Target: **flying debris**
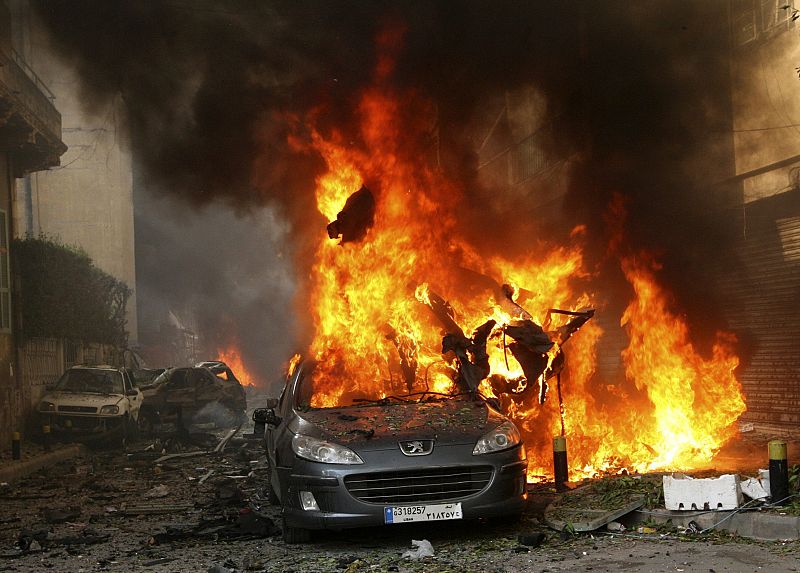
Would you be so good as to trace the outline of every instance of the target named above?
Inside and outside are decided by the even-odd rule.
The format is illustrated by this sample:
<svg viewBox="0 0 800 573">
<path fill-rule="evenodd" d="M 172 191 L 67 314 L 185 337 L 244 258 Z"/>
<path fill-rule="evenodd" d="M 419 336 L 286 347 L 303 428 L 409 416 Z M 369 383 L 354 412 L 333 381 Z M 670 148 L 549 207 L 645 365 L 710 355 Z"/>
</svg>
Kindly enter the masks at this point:
<svg viewBox="0 0 800 573">
<path fill-rule="evenodd" d="M 341 243 L 359 241 L 365 237 L 368 230 L 373 226 L 375 211 L 375 200 L 371 192 L 363 185 L 359 190 L 349 196 L 343 208 L 337 215 L 337 219 L 327 225 L 327 231 L 330 238 L 335 239 L 341 237 Z"/>
</svg>

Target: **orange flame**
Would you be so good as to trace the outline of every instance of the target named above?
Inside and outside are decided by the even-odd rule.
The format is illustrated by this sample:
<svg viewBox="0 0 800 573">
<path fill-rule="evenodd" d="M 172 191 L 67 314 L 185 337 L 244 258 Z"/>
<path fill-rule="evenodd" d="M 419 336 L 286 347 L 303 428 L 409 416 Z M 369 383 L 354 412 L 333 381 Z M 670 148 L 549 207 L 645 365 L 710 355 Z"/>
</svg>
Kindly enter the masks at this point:
<svg viewBox="0 0 800 573">
<path fill-rule="evenodd" d="M 217 350 L 218 360 L 227 364 L 236 377 L 243 386 L 255 386 L 255 379 L 247 369 L 241 357 L 241 354 L 237 347 L 233 345 L 228 346 Z"/>
<path fill-rule="evenodd" d="M 732 373 L 737 364 L 730 335 L 720 334 L 711 358 L 702 358 L 690 342 L 686 324 L 672 311 L 652 269 L 625 258 L 621 267 L 635 294 L 621 319 L 630 341 L 622 355 L 624 379 L 603 381 L 597 376 L 598 348 L 605 333 L 597 323 L 588 323 L 567 344 L 568 359 L 561 379 L 525 381 L 521 366 L 506 349 L 502 327 L 524 314 L 543 325 L 551 308 L 577 309 L 600 304 L 596 294 L 574 285 L 590 281 L 581 246 L 583 228 L 576 228 L 569 244 L 556 247 L 539 244 L 530 250 L 544 254 L 521 259 L 483 256 L 459 234 L 453 206 L 463 199 L 462 190 L 424 159 L 425 149 L 405 143 L 424 141 L 435 115 L 426 101 L 414 93 L 395 94 L 388 81 L 393 69 L 391 53 L 402 34 L 396 32 L 380 38 L 387 52 L 381 56 L 374 86 L 362 93 L 356 111 L 361 124 L 356 138 L 314 130 L 314 113 L 308 118 L 313 133 L 305 145 L 322 155 L 328 170 L 317 180 L 316 207 L 330 221 L 335 220 L 349 196 L 367 183 L 375 198 L 375 223 L 359 242 L 339 244 L 320 232 L 311 279 L 311 309 L 315 330 L 308 354 L 319 361 L 313 406 L 324 407 L 347 404 L 356 397 L 377 398 L 423 390 L 445 392 L 453 387 L 454 358 L 441 355 L 442 330 L 428 309 L 433 291 L 451 304 L 453 317 L 467 335 L 490 318 L 497 322 L 487 342 L 491 375 L 480 384 L 481 393 L 494 396 L 492 380 L 504 380 L 518 387 L 497 397 L 524 434 L 531 480 L 552 474 L 552 436 L 560 434 L 563 414 L 573 478 L 609 471 L 703 467 L 732 433 L 733 423 L 745 409 L 740 386 Z M 512 285 L 516 306 L 495 287 L 504 283 Z M 551 385 L 548 401 L 541 405 L 536 398 L 543 385 Z M 554 332 L 566 319 L 556 316 L 546 328 Z M 403 363 L 412 364 L 417 376 L 410 382 Z M 554 397 L 554 388 L 563 394 L 563 413 Z M 300 136 L 292 135 L 292 145 L 302 145 Z"/>
<path fill-rule="evenodd" d="M 646 469 L 665 467 L 694 467 L 708 461 L 734 432 L 733 424 L 746 409 L 740 386 L 733 373 L 739 362 L 732 350 L 733 335 L 718 332 L 711 359 L 701 358 L 689 340 L 686 323 L 667 309 L 664 294 L 655 282 L 650 269 L 633 259 L 623 259 L 623 271 L 637 294 L 623 314 L 621 322 L 626 328 L 631 341 L 623 356 L 627 377 L 635 382 L 637 390 L 644 390 L 653 406 L 650 417 L 641 429 L 640 439 L 659 454 L 648 462 Z"/>
</svg>

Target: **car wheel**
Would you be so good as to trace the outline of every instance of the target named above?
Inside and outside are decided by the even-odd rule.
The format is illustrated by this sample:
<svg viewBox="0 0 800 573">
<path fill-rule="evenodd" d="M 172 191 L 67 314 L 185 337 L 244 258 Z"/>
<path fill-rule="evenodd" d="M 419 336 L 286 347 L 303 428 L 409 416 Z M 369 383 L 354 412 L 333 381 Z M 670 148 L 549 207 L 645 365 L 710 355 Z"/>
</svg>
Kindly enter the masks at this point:
<svg viewBox="0 0 800 573">
<path fill-rule="evenodd" d="M 283 541 L 287 544 L 298 544 L 311 542 L 311 532 L 309 529 L 290 527 L 287 526 L 284 518 L 282 525 L 283 533 Z"/>
<path fill-rule="evenodd" d="M 269 504 L 275 506 L 280 506 L 281 504 L 280 500 L 272 484 L 271 479 L 274 471 L 270 462 L 269 457 L 267 457 L 267 463 L 269 471 L 267 475 L 267 499 Z"/>
</svg>

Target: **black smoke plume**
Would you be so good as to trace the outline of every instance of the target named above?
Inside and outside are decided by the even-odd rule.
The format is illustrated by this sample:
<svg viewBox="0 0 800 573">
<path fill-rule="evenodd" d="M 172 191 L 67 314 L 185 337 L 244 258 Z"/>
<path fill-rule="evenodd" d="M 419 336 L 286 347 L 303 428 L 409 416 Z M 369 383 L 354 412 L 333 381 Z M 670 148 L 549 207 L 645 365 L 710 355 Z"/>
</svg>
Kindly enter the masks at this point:
<svg viewBox="0 0 800 573">
<path fill-rule="evenodd" d="M 718 323 L 713 293 L 697 293 L 705 263 L 728 239 L 712 205 L 721 182 L 732 174 L 728 72 L 728 22 L 724 3 L 656 1 L 490 2 L 466 1 L 235 1 L 39 0 L 37 10 L 59 52 L 80 71 L 87 105 L 98 105 L 120 93 L 127 104 L 133 152 L 154 185 L 196 207 L 222 201 L 242 213 L 269 204 L 291 220 L 296 251 L 303 252 L 303 232 L 317 222 L 311 195 L 322 161 L 287 145 L 288 118 L 301 118 L 312 108 L 321 109 L 325 123 L 347 129 L 359 91 L 369 82 L 376 62 L 375 36 L 389 25 L 404 28 L 404 46 L 393 80 L 399 89 L 417 89 L 437 104 L 440 166 L 459 181 L 469 197 L 457 209 L 466 229 L 478 229 L 476 244 L 493 250 L 524 233 L 539 233 L 558 240 L 576 223 L 587 224 L 597 261 L 602 261 L 608 240 L 604 215 L 614 194 L 621 194 L 628 210 L 626 244 L 656 251 L 678 301 L 712 327 Z M 512 201 L 493 195 L 494 222 L 470 209 L 485 194 L 478 180 L 475 125 L 492 111 L 490 103 L 523 86 L 531 86 L 544 96 L 550 133 L 546 149 L 552 157 L 568 158 L 570 182 L 562 201 L 544 206 L 534 195 Z M 268 176 L 256 189 L 251 168 L 257 156 L 271 167 Z M 493 237 L 481 231 L 491 224 Z"/>
</svg>

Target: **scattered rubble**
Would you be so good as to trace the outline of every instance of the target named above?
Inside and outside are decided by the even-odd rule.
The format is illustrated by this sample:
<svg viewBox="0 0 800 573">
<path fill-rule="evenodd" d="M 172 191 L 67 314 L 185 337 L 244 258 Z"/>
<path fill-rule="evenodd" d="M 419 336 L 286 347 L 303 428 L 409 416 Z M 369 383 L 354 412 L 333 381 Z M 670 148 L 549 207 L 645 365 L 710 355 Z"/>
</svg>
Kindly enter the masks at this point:
<svg viewBox="0 0 800 573">
<path fill-rule="evenodd" d="M 128 457 L 118 453 L 95 453 L 93 457 L 60 464 L 55 468 L 0 488 L 0 570 L 18 573 L 119 570 L 264 572 L 273 571 L 368 572 L 462 571 L 488 573 L 515 571 L 628 570 L 751 570 L 790 571 L 798 551 L 798 544 L 775 543 L 737 548 L 735 535 L 707 528 L 733 512 L 708 511 L 713 519 L 685 510 L 686 522 L 658 523 L 654 512 L 663 506 L 662 476 L 621 476 L 594 481 L 561 495 L 542 485 L 531 494 L 530 508 L 519 522 L 500 521 L 404 526 L 395 529 L 321 533 L 300 553 L 284 544 L 280 536 L 280 508 L 270 505 L 263 489 L 268 471 L 259 442 L 231 436 L 223 452 L 213 451 L 228 432 L 202 437 L 200 443 L 143 443 Z M 610 510 L 643 498 L 643 506 L 587 534 L 568 530 L 548 533 L 545 508 Z M 774 510 L 746 514 L 748 509 L 766 505 L 754 502 L 725 523 L 747 516 L 788 519 Z M 165 454 L 203 452 L 156 462 Z M 144 497 L 150 491 L 169 491 L 165 497 Z"/>
</svg>

